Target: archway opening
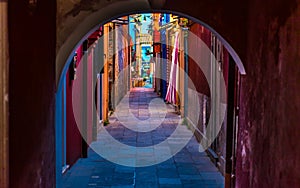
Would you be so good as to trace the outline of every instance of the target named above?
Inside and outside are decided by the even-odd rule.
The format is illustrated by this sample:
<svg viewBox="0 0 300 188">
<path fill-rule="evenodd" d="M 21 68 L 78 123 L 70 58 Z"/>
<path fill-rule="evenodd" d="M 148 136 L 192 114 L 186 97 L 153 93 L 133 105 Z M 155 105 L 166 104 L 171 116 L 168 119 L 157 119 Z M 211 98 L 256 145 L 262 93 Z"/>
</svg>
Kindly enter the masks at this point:
<svg viewBox="0 0 300 188">
<path fill-rule="evenodd" d="M 159 164 L 172 158 L 186 146 L 191 138 L 195 136 L 200 144 L 197 150 L 201 152 L 206 151 L 224 176 L 235 169 L 225 162 L 230 156 L 234 155 L 234 147 L 228 148 L 228 144 L 236 142 L 234 135 L 236 128 L 228 129 L 227 123 L 236 124 L 234 110 L 238 96 L 238 90 L 237 86 L 239 71 L 244 75 L 245 71 L 239 58 L 232 48 L 217 32 L 200 22 L 185 15 L 165 13 L 142 13 L 122 15 L 114 18 L 104 24 L 99 24 L 80 40 L 70 54 L 61 74 L 58 86 L 56 112 L 57 179 L 59 184 L 63 172 L 68 168 L 68 160 L 73 164 L 80 157 L 88 158 L 88 146 L 106 159 L 116 164 L 131 167 L 143 167 Z M 181 140 L 185 141 L 182 148 L 175 148 L 167 156 L 151 162 L 149 158 L 144 158 L 145 150 L 140 161 L 129 161 L 120 154 L 116 159 L 114 149 L 106 153 L 108 143 L 104 143 L 101 139 L 108 135 L 101 135 L 107 128 L 103 125 L 112 124 L 110 120 L 119 121 L 123 130 L 129 129 L 134 132 L 143 132 L 142 136 L 147 137 L 145 130 L 152 131 L 159 127 L 158 122 L 170 121 L 173 117 L 174 113 L 180 117 L 168 134 L 179 133 L 176 128 L 184 124 L 191 130 L 191 137 Z M 132 111 L 125 111 L 132 106 L 143 112 L 141 116 Z M 116 149 L 122 148 L 126 151 L 132 151 L 132 146 L 127 150 L 119 145 L 115 145 Z M 130 97 L 129 90 L 132 95 L 138 95 L 140 101 L 136 101 L 134 97 Z M 151 124 L 151 114 L 157 117 Z M 161 99 L 156 103 L 150 103 L 155 98 Z M 152 109 L 161 108 L 159 112 L 150 110 L 152 104 Z M 149 146 L 141 144 L 142 150 Z M 143 97 L 144 93 L 151 96 L 147 98 Z M 101 142 L 97 142 L 100 133 Z M 161 140 L 153 145 L 164 142 Z M 154 97 L 149 92 L 156 93 Z M 123 128 L 125 123 L 129 127 Z M 78 154 L 73 156 L 74 152 Z M 134 123 L 130 124 L 133 119 Z"/>
</svg>

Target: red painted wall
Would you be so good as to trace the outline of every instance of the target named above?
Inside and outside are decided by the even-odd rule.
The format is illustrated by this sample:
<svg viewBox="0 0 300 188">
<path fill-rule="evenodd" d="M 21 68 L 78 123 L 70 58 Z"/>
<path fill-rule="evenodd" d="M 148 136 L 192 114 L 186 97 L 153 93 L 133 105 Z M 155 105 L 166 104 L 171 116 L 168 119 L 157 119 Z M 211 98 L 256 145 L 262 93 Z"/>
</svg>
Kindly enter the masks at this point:
<svg viewBox="0 0 300 188">
<path fill-rule="evenodd" d="M 9 173 L 9 183 L 12 188 L 18 187 L 23 188 L 28 187 L 33 188 L 38 187 L 49 188 L 53 188 L 55 184 L 55 133 L 54 129 L 55 91 L 55 78 L 56 34 L 56 1 L 48 0 L 38 1 L 36 7 L 28 5 L 29 1 L 10 0 L 8 3 L 9 43 L 9 54 L 10 58 L 9 71 Z"/>
<path fill-rule="evenodd" d="M 76 123 L 73 112 L 72 97 L 72 90 L 73 82 L 74 81 L 70 80 L 69 74 L 69 70 L 66 75 L 66 107 L 66 122 L 67 120 L 66 128 L 67 126 L 66 130 L 67 138 L 66 136 L 67 152 L 67 157 L 66 155 L 67 164 L 70 165 L 74 164 L 81 156 L 82 140 L 82 138 Z M 77 60 L 81 59 L 82 55 L 82 46 L 80 46 L 77 50 Z M 78 65 L 78 60 L 77 62 L 77 67 Z"/>
<path fill-rule="evenodd" d="M 189 56 L 189 61 L 188 74 L 191 80 L 195 86 L 198 92 L 203 94 L 207 96 L 210 96 L 210 91 L 208 83 L 203 72 L 194 60 L 190 57 Z M 197 24 L 193 24 L 190 29 L 190 31 L 200 38 L 210 49 L 210 32 L 202 27 L 201 25 Z M 188 42 L 189 46 L 188 48 L 189 52 L 187 53 L 191 54 L 195 54 L 195 51 L 201 49 L 199 41 L 195 40 L 191 37 L 189 37 Z M 199 55 L 196 58 L 204 60 L 204 58 Z M 208 56 L 208 53 L 204 55 Z"/>
</svg>

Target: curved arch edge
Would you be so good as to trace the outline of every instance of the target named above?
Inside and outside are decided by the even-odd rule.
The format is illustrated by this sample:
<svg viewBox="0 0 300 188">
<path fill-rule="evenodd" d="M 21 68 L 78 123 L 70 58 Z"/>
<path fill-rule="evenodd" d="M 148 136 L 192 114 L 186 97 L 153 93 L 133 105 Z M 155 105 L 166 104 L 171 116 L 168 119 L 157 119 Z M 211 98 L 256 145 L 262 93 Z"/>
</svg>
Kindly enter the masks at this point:
<svg viewBox="0 0 300 188">
<path fill-rule="evenodd" d="M 131 1 L 117 1 L 117 2 L 99 10 L 84 19 L 81 24 L 79 24 L 71 35 L 70 35 L 59 49 L 56 58 L 56 84 L 58 88 L 61 87 L 62 77 L 66 72 L 69 62 L 71 62 L 72 55 L 71 54 L 78 46 L 81 43 L 90 35 L 95 28 L 104 23 L 114 18 L 121 17 L 119 16 L 143 12 L 155 12 L 174 13 L 195 21 L 199 23 L 207 28 L 220 39 L 234 60 L 238 68 L 241 75 L 246 75 L 246 71 L 241 59 L 236 52 L 228 42 L 217 32 L 211 27 L 205 23 L 195 18 L 180 12 L 168 10 L 158 10 L 152 9 L 148 1 L 146 0 L 133 0 Z"/>
</svg>

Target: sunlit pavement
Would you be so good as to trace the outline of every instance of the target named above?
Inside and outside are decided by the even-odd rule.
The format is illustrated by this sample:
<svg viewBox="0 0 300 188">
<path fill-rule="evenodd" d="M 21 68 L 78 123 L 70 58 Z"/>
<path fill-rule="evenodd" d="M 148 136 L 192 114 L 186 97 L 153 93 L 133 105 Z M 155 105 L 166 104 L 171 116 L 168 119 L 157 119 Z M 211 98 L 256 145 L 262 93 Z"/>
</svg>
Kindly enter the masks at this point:
<svg viewBox="0 0 300 188">
<path fill-rule="evenodd" d="M 72 166 L 70 170 L 65 173 L 63 177 L 63 181 L 64 187 L 80 188 L 83 187 L 109 187 L 114 188 L 139 187 L 144 188 L 151 187 L 168 187 L 172 188 L 181 187 L 201 187 L 205 188 L 224 187 L 224 178 L 210 160 L 205 152 L 199 152 L 199 145 L 194 136 L 193 136 L 185 147 L 179 152 L 162 163 L 152 165 L 145 167 L 129 167 L 113 163 L 100 156 L 93 150 L 89 148 L 88 158 L 78 160 L 76 164 Z M 152 146 L 160 143 L 167 139 L 173 133 L 177 126 L 180 126 L 180 131 L 182 131 L 182 135 L 190 131 L 186 126 L 180 124 L 180 118 L 171 105 L 167 105 L 166 109 L 153 108 L 151 112 L 159 117 L 161 113 L 165 110 L 166 114 L 164 117 L 163 122 L 154 129 L 148 132 L 140 132 L 131 130 L 121 124 L 115 113 L 110 117 L 110 124 L 104 128 L 112 137 L 122 143 L 130 146 L 139 147 L 143 147 Z M 151 116 L 148 109 L 150 101 L 154 99 L 159 99 L 155 92 L 150 89 L 144 88 L 136 88 L 128 94 L 130 112 L 136 117 L 141 120 L 148 120 Z M 130 151 L 123 151 L 110 154 L 116 158 L 120 158 L 133 166 L 137 163 L 136 155 Z M 147 156 L 145 160 L 165 155 L 165 153 L 158 153 L 153 150 L 146 148 L 141 155 Z M 101 145 L 108 145 L 99 132 L 97 141 L 92 143 L 92 148 Z M 122 104 L 117 107 L 120 109 L 127 109 Z M 119 116 L 122 116 L 122 111 L 117 110 Z M 177 142 L 169 141 L 170 145 Z"/>
</svg>

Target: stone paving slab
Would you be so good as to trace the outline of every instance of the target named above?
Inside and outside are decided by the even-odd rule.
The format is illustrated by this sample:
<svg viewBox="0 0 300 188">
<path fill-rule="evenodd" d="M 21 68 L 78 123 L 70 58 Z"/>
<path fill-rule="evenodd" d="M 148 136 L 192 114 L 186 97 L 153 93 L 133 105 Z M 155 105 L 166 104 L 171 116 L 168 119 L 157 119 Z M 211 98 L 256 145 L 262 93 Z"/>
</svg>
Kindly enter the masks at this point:
<svg viewBox="0 0 300 188">
<path fill-rule="evenodd" d="M 210 160 L 205 152 L 199 152 L 199 144 L 193 136 L 186 146 L 176 154 L 164 162 L 155 165 L 144 167 L 131 167 L 119 165 L 109 161 L 99 155 L 90 148 L 88 152 L 88 158 L 78 160 L 63 176 L 63 187 L 70 188 L 101 188 L 157 188 L 174 188 L 178 187 L 195 188 L 219 188 L 224 187 L 224 178 Z M 155 146 L 159 151 L 148 148 L 145 146 L 151 146 L 165 141 L 174 131 L 179 124 L 180 118 L 174 111 L 173 106 L 167 106 L 166 114 L 163 114 L 164 110 L 157 108 L 154 114 L 160 114 L 164 121 L 154 130 L 147 132 L 136 132 L 129 129 L 122 124 L 114 115 L 111 117 L 110 124 L 105 128 L 112 137 L 122 143 L 131 146 L 146 147 L 139 150 L 141 153 L 136 154 L 136 150 L 125 150 L 121 148 L 115 153 L 111 153 L 110 157 L 115 158 L 123 156 L 123 160 L 133 164 L 137 163 L 136 159 L 137 155 L 141 158 L 141 162 L 146 162 L 150 159 L 157 159 L 170 155 L 173 146 L 180 143 L 180 139 L 176 139 L 168 140 L 168 145 L 164 146 Z M 150 119 L 148 109 L 150 101 L 159 97 L 150 89 L 135 89 L 128 95 L 126 100 L 130 103 L 130 109 L 134 112 L 135 117 L 141 119 Z M 91 144 L 104 144 L 108 145 L 111 143 L 99 134 L 97 141 Z M 189 135 L 189 131 L 186 127 L 181 129 L 177 136 L 184 137 Z M 153 120 L 149 120 L 149 125 L 160 122 L 160 118 L 156 115 Z M 128 113 L 125 107 L 121 106 L 122 113 Z M 111 147 L 107 152 L 112 151 L 116 151 Z"/>
</svg>

